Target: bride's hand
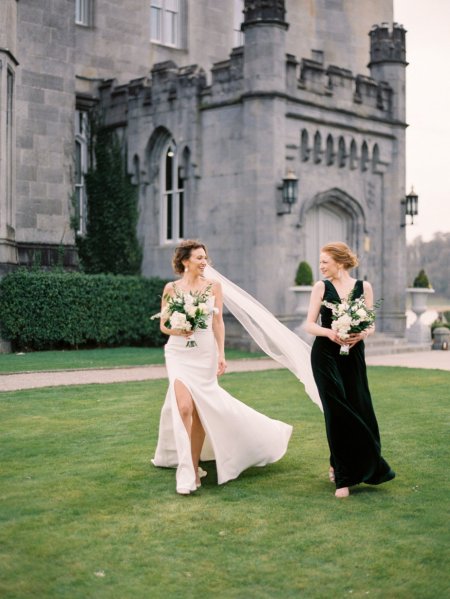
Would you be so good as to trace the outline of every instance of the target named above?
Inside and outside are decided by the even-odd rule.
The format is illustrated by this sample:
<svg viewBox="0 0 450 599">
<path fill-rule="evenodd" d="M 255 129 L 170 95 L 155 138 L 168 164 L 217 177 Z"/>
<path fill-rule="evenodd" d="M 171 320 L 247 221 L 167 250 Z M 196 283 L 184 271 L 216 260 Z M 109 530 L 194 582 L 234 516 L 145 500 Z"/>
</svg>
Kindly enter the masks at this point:
<svg viewBox="0 0 450 599">
<path fill-rule="evenodd" d="M 218 361 L 217 376 L 223 375 L 227 367 L 227 363 L 226 362 L 225 357 L 221 356 L 223 357 L 219 357 Z"/>
<path fill-rule="evenodd" d="M 172 334 L 179 336 L 190 337 L 193 333 L 193 331 L 192 330 L 188 331 L 183 329 L 172 329 Z"/>
</svg>

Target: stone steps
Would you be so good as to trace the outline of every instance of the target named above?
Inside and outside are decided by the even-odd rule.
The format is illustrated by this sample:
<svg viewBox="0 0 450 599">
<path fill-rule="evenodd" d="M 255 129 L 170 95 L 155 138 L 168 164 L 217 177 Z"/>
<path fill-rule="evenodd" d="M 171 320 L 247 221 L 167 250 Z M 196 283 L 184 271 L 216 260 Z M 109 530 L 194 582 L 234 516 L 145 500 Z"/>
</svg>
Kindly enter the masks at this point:
<svg viewBox="0 0 450 599">
<path fill-rule="evenodd" d="M 366 355 L 381 355 L 427 351 L 431 349 L 431 339 L 429 343 L 411 343 L 405 338 L 400 338 L 394 337 L 381 333 L 376 333 L 375 335 L 370 337 L 365 343 L 365 351 Z"/>
</svg>

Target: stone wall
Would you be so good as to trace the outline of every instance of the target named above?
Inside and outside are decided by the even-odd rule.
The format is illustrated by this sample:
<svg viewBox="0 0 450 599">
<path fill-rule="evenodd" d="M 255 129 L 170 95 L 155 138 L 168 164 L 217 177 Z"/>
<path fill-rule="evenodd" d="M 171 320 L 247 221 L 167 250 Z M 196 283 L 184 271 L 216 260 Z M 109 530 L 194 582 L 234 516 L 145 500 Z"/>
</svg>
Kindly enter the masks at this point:
<svg viewBox="0 0 450 599">
<path fill-rule="evenodd" d="M 20 66 L 17 72 L 16 97 L 17 152 L 16 239 L 18 243 L 53 244 L 73 244 L 73 237 L 70 227 L 70 200 L 73 189 L 75 92 L 74 43 L 74 12 L 68 9 L 68 2 L 64 0 L 19 0 L 18 5 L 18 16 L 17 43 Z"/>
</svg>

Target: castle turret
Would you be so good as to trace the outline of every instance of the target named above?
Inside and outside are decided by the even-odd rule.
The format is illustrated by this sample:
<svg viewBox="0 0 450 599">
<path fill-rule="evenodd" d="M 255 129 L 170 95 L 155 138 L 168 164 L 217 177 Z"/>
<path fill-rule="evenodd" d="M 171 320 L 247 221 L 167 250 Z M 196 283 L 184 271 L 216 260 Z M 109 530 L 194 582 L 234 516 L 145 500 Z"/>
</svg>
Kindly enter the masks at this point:
<svg viewBox="0 0 450 599">
<path fill-rule="evenodd" d="M 404 334 L 404 314 L 405 310 L 403 290 L 406 286 L 406 252 L 405 229 L 402 225 L 404 219 L 402 202 L 405 196 L 405 132 L 406 124 L 405 95 L 406 61 L 405 38 L 406 30 L 395 22 L 391 30 L 384 22 L 381 26 L 375 26 L 370 32 L 371 47 L 370 51 L 371 61 L 368 65 L 374 80 L 387 82 L 393 90 L 390 115 L 394 122 L 393 130 L 396 138 L 395 149 L 392 153 L 390 167 L 384 175 L 384 186 L 389 191 L 383 199 L 382 222 L 383 237 L 382 268 L 384 274 L 381 295 L 384 299 L 383 320 L 383 331 L 399 335 Z"/>
<path fill-rule="evenodd" d="M 286 32 L 289 26 L 285 21 L 285 0 L 245 0 L 244 21 L 241 27 L 245 34 L 244 77 L 248 91 L 261 91 L 284 90 L 286 77 L 285 69 L 279 66 L 285 64 L 286 56 Z"/>
<path fill-rule="evenodd" d="M 384 23 L 380 26 L 374 26 L 370 32 L 370 61 L 369 65 L 371 75 L 375 80 L 388 82 L 394 91 L 393 97 L 392 116 L 397 120 L 405 122 L 406 118 L 405 103 L 405 67 L 407 66 L 406 57 L 406 30 L 395 22 L 392 29 L 389 28 L 388 24 Z"/>
</svg>

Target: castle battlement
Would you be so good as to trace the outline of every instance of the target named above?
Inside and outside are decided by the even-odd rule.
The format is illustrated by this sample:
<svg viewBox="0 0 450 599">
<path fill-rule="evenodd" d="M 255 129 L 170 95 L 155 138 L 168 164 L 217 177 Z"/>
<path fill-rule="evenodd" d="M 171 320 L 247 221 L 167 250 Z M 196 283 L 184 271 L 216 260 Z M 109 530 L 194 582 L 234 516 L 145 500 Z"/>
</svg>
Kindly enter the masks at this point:
<svg viewBox="0 0 450 599">
<path fill-rule="evenodd" d="M 370 62 L 369 66 L 379 63 L 388 62 L 392 62 L 406 64 L 406 31 L 401 24 L 394 23 L 391 30 L 387 23 L 383 23 L 382 25 L 373 27 L 369 34 L 370 38 Z"/>
<path fill-rule="evenodd" d="M 350 70 L 333 65 L 325 66 L 318 61 L 302 58 L 300 63 L 296 79 L 292 75 L 288 75 L 289 88 L 288 93 L 297 97 L 301 100 L 325 105 L 330 107 L 362 113 L 366 116 L 373 116 L 387 118 L 392 118 L 392 100 L 393 90 L 388 83 L 376 80 L 371 77 L 363 75 L 354 75 Z M 287 70 L 292 70 L 294 63 L 291 56 L 287 63 Z"/>
</svg>

